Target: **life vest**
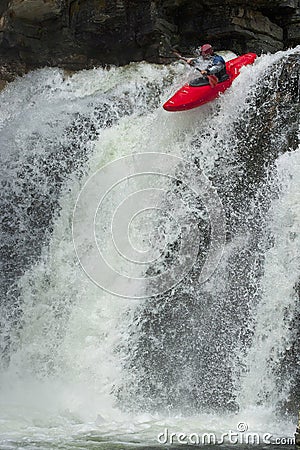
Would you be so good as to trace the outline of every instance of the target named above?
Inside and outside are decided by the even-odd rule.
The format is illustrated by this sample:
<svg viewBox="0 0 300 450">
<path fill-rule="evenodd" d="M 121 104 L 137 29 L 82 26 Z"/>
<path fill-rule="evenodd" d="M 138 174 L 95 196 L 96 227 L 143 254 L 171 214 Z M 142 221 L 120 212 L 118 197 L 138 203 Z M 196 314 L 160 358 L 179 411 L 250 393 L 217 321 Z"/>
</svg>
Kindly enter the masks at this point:
<svg viewBox="0 0 300 450">
<path fill-rule="evenodd" d="M 219 81 L 224 81 L 228 79 L 228 75 L 226 71 L 226 65 L 225 61 L 222 56 L 218 55 L 214 55 L 206 70 L 207 70 L 208 74 L 216 75 Z"/>
</svg>

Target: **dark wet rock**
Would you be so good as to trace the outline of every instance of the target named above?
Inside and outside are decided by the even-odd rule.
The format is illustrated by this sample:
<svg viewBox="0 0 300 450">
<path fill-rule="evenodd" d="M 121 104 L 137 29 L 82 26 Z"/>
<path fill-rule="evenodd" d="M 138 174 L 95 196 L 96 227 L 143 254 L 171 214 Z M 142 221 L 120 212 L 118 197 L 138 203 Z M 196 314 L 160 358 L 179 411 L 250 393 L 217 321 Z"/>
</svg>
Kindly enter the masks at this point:
<svg viewBox="0 0 300 450">
<path fill-rule="evenodd" d="M 11 0 L 8 11 L 9 16 L 17 20 L 18 19 L 35 23 L 40 23 L 47 20 L 52 19 L 59 17 L 62 11 L 62 8 L 56 0 L 45 0 L 41 1 L 31 0 Z"/>
<path fill-rule="evenodd" d="M 237 52 L 255 51 L 260 52 L 273 52 L 300 42 L 300 0 L 280 1 L 257 0 L 253 1 L 229 0 L 225 1 L 213 0 L 194 1 L 180 0 L 138 0 L 67 0 L 63 2 L 58 0 L 3 0 L 0 6 L 0 62 L 8 67 L 7 79 L 33 68 L 45 66 L 59 66 L 70 70 L 74 70 L 108 64 L 122 65 L 132 61 L 146 60 L 153 62 L 169 62 L 171 46 L 177 45 L 184 51 L 191 51 L 193 47 L 210 40 L 217 48 L 227 48 Z"/>
</svg>

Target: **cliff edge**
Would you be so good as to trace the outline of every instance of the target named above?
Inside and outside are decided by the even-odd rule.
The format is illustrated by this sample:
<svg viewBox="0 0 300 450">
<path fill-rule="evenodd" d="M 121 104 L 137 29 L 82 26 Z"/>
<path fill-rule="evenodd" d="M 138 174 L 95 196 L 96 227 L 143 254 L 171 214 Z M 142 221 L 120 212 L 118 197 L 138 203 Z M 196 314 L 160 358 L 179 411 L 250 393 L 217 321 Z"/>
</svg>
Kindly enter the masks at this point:
<svg viewBox="0 0 300 450">
<path fill-rule="evenodd" d="M 231 49 L 238 53 L 249 51 L 262 52 L 274 52 L 300 43 L 300 0 L 230 0 L 224 1 L 214 0 L 43 0 L 2 0 L 0 7 L 0 61 L 1 67 L 0 78 L 10 80 L 13 76 L 35 68 L 46 66 L 58 66 L 70 70 L 75 70 L 108 64 L 123 65 L 132 61 L 169 62 L 170 48 L 175 45 L 187 52 L 193 47 L 207 41 L 211 42 L 217 49 L 224 48 Z"/>
</svg>

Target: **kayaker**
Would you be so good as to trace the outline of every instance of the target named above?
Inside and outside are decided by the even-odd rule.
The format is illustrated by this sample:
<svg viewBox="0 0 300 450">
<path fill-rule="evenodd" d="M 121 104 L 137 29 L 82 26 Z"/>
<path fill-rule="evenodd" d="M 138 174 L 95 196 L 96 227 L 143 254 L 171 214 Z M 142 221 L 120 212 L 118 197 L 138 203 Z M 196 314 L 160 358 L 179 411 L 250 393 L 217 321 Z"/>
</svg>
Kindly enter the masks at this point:
<svg viewBox="0 0 300 450">
<path fill-rule="evenodd" d="M 206 78 L 208 78 L 208 80 L 211 85 L 215 85 L 219 82 L 224 81 L 228 79 L 228 75 L 226 71 L 226 66 L 225 61 L 222 56 L 215 54 L 213 47 L 209 44 L 205 44 L 199 48 L 201 57 L 192 58 L 188 58 L 182 57 L 179 53 L 175 52 L 174 53 L 189 64 L 199 70 L 202 75 Z M 203 66 L 203 59 L 208 62 L 207 68 L 203 70 L 198 67 Z"/>
</svg>

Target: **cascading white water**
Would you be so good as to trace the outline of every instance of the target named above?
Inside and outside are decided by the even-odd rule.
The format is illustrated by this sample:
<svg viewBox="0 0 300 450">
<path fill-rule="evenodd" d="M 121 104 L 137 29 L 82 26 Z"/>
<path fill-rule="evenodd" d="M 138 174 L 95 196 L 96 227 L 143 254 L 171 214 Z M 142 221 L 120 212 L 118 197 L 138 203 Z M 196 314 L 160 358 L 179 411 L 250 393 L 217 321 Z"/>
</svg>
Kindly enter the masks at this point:
<svg viewBox="0 0 300 450">
<path fill-rule="evenodd" d="M 299 281 L 299 216 L 300 212 L 299 197 L 300 150 L 291 153 L 287 153 L 279 157 L 277 161 L 277 170 L 282 192 L 278 200 L 273 202 L 270 212 L 270 230 L 274 240 L 272 247 L 266 253 L 262 286 L 262 299 L 256 311 L 255 328 L 253 343 L 252 347 L 248 353 L 246 362 L 247 370 L 242 381 L 241 390 L 241 402 L 244 407 L 255 404 L 266 405 L 271 409 L 278 401 L 287 399 L 289 385 L 279 385 L 275 375 L 272 370 L 273 366 L 290 346 L 291 340 L 294 332 L 290 325 L 296 312 L 298 295 L 296 288 Z"/>
<path fill-rule="evenodd" d="M 182 64 L 169 68 L 138 63 L 121 69 L 84 71 L 64 80 L 62 72 L 50 69 L 35 72 L 9 86 L 2 94 L 1 126 L 5 151 L 2 156 L 7 165 L 6 176 L 17 191 L 21 187 L 16 177 L 19 164 L 31 157 L 32 167 L 54 142 L 67 148 L 70 142 L 66 128 L 74 126 L 74 117 L 88 118 L 96 129 L 97 139 L 91 140 L 86 136 L 86 145 L 80 168 L 76 167 L 62 183 L 54 213 L 53 229 L 41 247 L 41 255 L 18 277 L 16 287 L 20 300 L 19 324 L 9 323 L 4 340 L 10 335 L 11 354 L 9 364 L 0 374 L 0 442 L 9 449 L 26 441 L 43 448 L 44 443 L 80 441 L 83 449 L 93 434 L 100 440 L 156 443 L 156 436 L 166 426 L 184 431 L 225 431 L 234 428 L 240 420 L 247 421 L 243 409 L 238 414 L 210 415 L 200 414 L 192 418 L 170 417 L 162 413 L 151 414 L 137 414 L 121 411 L 113 393 L 122 377 L 122 352 L 117 351 L 124 338 L 138 301 L 120 299 L 101 290 L 86 277 L 75 255 L 71 229 L 74 206 L 85 179 L 106 163 L 128 154 L 148 151 L 170 153 L 192 160 L 197 156 L 205 173 L 209 176 L 217 159 L 225 155 L 234 162 L 234 149 L 221 145 L 225 136 L 229 135 L 237 118 L 247 111 L 246 94 L 255 95 L 257 81 L 267 68 L 282 58 L 283 53 L 261 57 L 254 67 L 244 69 L 231 90 L 215 103 L 187 113 L 171 115 L 164 112 L 160 105 L 174 88 L 170 82 L 180 85 L 185 76 Z M 292 181 L 288 188 L 283 184 L 283 196 L 273 206 L 271 229 L 275 237 L 274 246 L 267 254 L 263 285 L 264 297 L 258 308 L 254 342 L 248 355 L 249 372 L 242 382 L 240 403 L 244 409 L 255 408 L 260 393 L 253 388 L 258 368 L 264 394 L 272 390 L 274 398 L 269 401 L 275 403 L 280 395 L 269 375 L 266 359 L 270 352 L 280 352 L 289 336 L 283 323 L 280 330 L 273 328 L 283 310 L 294 303 L 293 286 L 297 281 L 297 261 L 290 246 L 291 232 L 296 234 L 296 215 L 293 224 L 285 214 L 287 203 L 293 202 L 297 191 L 297 165 L 289 162 L 297 160 L 297 153 L 278 158 L 278 170 L 291 170 Z M 262 414 L 255 420 L 255 410 L 249 421 L 250 429 L 280 434 L 292 433 L 292 424 L 273 425 L 272 416 Z M 283 253 L 288 255 L 285 268 L 286 277 L 275 293 L 273 280 L 283 268 L 277 263 Z M 38 173 L 41 190 L 47 195 L 47 178 Z M 219 280 L 212 280 L 205 288 L 210 289 L 220 289 Z M 110 217 L 114 208 L 113 204 L 99 214 Z M 262 319 L 270 312 L 272 316 L 269 328 Z M 201 145 L 193 144 L 201 129 L 206 131 L 200 137 Z M 80 147 L 82 136 L 79 132 L 75 145 Z M 283 227 L 286 239 L 278 239 Z M 20 210 L 17 204 L 16 213 L 21 214 Z"/>
</svg>

